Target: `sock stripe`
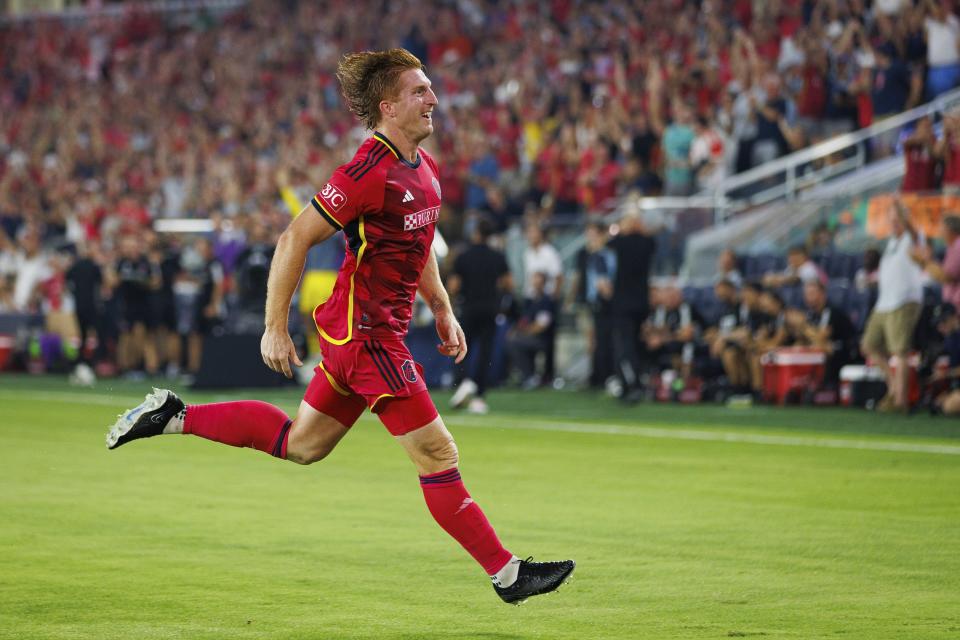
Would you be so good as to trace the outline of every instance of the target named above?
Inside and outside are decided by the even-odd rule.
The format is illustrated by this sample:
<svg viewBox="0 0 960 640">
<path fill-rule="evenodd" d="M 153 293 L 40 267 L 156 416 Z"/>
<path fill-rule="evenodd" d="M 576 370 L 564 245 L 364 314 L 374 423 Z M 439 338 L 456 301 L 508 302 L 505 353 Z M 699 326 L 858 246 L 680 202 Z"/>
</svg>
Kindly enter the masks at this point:
<svg viewBox="0 0 960 640">
<path fill-rule="evenodd" d="M 284 443 L 289 430 L 292 424 L 292 421 L 288 419 L 284 424 L 280 430 L 275 441 L 271 454 L 275 457 L 282 458 L 284 449 Z"/>
<path fill-rule="evenodd" d="M 458 469 L 453 469 L 448 471 L 419 477 L 421 485 L 444 484 L 454 483 L 461 480 L 461 476 Z"/>
</svg>

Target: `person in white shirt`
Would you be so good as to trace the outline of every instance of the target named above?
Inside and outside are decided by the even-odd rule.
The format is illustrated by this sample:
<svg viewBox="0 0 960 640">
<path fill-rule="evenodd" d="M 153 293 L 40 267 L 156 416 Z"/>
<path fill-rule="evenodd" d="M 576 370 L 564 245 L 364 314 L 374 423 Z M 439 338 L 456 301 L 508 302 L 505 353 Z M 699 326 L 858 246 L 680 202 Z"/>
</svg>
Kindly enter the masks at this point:
<svg viewBox="0 0 960 640">
<path fill-rule="evenodd" d="M 913 257 L 914 249 L 924 243 L 923 237 L 910 225 L 908 214 L 901 202 L 896 201 L 890 213 L 892 233 L 881 256 L 878 281 L 879 288 L 877 301 L 868 319 L 861 342 L 861 351 L 882 369 L 886 377 L 888 392 L 878 406 L 878 410 L 905 412 L 909 410 L 907 393 L 908 371 L 906 356 L 912 345 L 913 333 L 920 315 L 923 292 L 923 270 Z M 891 355 L 895 361 L 895 375 L 889 365 Z"/>
<path fill-rule="evenodd" d="M 18 238 L 20 250 L 14 253 L 12 262 L 14 275 L 13 296 L 13 306 L 16 311 L 26 312 L 39 310 L 38 301 L 36 296 L 39 285 L 53 275 L 49 255 L 42 250 L 40 240 L 40 231 L 33 227 L 25 227 Z"/>
<path fill-rule="evenodd" d="M 542 227 L 538 223 L 532 222 L 526 225 L 525 234 L 528 245 L 524 253 L 524 296 L 529 298 L 534 295 L 533 275 L 540 272 L 546 276 L 545 293 L 555 299 L 559 296 L 563 278 L 562 261 L 556 248 L 546 241 Z"/>
<path fill-rule="evenodd" d="M 537 223 L 533 222 L 526 225 L 526 237 L 528 245 L 524 253 L 524 299 L 532 299 L 538 294 L 534 281 L 536 275 L 541 273 L 545 280 L 543 291 L 547 296 L 555 301 L 560 299 L 563 282 L 562 262 L 558 250 L 545 240 L 543 228 Z M 545 346 L 544 357 L 545 358 L 543 380 L 552 381 L 555 373 L 555 338 L 556 324 L 551 322 L 544 336 Z"/>
<path fill-rule="evenodd" d="M 927 45 L 927 60 L 928 66 L 926 90 L 928 100 L 948 91 L 960 84 L 960 21 L 948 8 L 947 3 L 943 0 L 926 0 L 925 7 L 927 14 L 924 22 Z"/>
</svg>

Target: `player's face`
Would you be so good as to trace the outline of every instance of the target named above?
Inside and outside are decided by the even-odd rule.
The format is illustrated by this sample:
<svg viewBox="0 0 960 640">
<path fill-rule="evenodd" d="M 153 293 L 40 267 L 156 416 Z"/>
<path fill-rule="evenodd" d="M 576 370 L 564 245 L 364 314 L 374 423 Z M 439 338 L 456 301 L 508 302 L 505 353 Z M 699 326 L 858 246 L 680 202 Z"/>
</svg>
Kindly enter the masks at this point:
<svg viewBox="0 0 960 640">
<path fill-rule="evenodd" d="M 410 69 L 401 74 L 399 83 L 400 87 L 398 96 L 394 102 L 395 118 L 396 125 L 408 135 L 411 139 L 419 142 L 429 136 L 433 131 L 432 113 L 438 102 L 437 97 L 431 88 L 431 83 L 422 70 L 418 69 Z"/>
</svg>

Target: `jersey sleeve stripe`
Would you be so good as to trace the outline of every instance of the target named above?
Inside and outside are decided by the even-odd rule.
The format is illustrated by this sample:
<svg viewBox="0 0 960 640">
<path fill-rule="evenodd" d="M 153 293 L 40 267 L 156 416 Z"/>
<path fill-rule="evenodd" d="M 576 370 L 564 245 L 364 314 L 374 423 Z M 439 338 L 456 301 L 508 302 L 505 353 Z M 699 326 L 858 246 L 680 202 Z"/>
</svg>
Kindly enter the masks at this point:
<svg viewBox="0 0 960 640">
<path fill-rule="evenodd" d="M 387 149 L 384 149 L 380 155 L 375 157 L 366 168 L 365 168 L 356 175 L 354 176 L 354 180 L 358 181 L 368 172 L 372 169 L 385 157 L 387 153 Z"/>
<path fill-rule="evenodd" d="M 343 225 L 333 216 L 328 212 L 316 196 L 311 201 L 315 209 L 333 226 L 338 230 L 343 230 Z"/>
<path fill-rule="evenodd" d="M 374 151 L 375 147 L 371 145 L 364 157 L 363 161 L 357 161 L 350 165 L 344 172 L 347 175 L 352 177 L 360 168 L 368 163 Z"/>
</svg>

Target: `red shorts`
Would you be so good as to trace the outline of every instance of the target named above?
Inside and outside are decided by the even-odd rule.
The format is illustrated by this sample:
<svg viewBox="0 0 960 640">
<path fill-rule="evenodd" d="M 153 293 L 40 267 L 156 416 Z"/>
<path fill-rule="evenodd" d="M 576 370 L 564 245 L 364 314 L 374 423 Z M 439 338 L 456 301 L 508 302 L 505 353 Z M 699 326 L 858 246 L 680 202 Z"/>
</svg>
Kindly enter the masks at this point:
<svg viewBox="0 0 960 640">
<path fill-rule="evenodd" d="M 367 407 L 380 418 L 392 435 L 402 435 L 425 425 L 435 419 L 438 413 L 427 391 L 420 365 L 416 363 L 402 341 L 352 340 L 343 345 L 334 345 L 321 340 L 322 361 L 305 393 L 304 400 L 312 407 L 350 428 Z"/>
</svg>

